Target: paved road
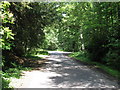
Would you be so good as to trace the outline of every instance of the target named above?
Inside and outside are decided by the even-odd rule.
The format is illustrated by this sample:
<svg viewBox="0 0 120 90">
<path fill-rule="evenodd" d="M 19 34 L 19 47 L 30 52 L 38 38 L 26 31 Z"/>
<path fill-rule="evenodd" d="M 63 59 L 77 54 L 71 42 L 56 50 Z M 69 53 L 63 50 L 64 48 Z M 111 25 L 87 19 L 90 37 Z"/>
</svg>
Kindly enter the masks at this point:
<svg viewBox="0 0 120 90">
<path fill-rule="evenodd" d="M 49 51 L 50 55 L 50 57 L 46 58 L 49 60 L 45 63 L 48 63 L 41 69 L 43 70 L 34 70 L 30 72 L 24 72 L 25 75 L 21 81 L 18 82 L 24 82 L 19 84 L 21 85 L 15 85 L 16 88 L 49 88 L 116 88 L 116 87 L 118 88 L 117 80 L 113 81 L 110 79 L 104 74 L 98 71 L 95 71 L 89 68 L 85 65 L 78 63 L 75 61 L 64 55 L 64 54 L 68 54 L 67 52 Z"/>
</svg>

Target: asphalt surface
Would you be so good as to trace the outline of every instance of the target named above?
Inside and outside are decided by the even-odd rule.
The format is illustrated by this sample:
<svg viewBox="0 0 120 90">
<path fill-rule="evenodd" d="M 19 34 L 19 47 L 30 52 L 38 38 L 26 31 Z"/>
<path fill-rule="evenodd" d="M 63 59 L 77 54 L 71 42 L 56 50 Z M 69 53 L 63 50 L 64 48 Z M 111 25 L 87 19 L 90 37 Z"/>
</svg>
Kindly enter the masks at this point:
<svg viewBox="0 0 120 90">
<path fill-rule="evenodd" d="M 20 79 L 17 80 L 13 79 L 12 81 L 12 85 L 16 88 L 119 88 L 118 85 L 119 87 L 117 80 L 113 80 L 109 79 L 109 77 L 103 73 L 100 72 L 92 69 L 90 68 L 86 65 L 78 63 L 70 58 L 71 57 L 65 56 L 65 54 L 69 54 L 69 52 L 55 51 L 49 51 L 50 56 L 45 59 L 49 60 L 47 61 L 45 66 L 42 67 L 42 69 L 35 70 L 31 71 L 27 71 L 23 72 L 24 74 L 24 76 Z"/>
</svg>

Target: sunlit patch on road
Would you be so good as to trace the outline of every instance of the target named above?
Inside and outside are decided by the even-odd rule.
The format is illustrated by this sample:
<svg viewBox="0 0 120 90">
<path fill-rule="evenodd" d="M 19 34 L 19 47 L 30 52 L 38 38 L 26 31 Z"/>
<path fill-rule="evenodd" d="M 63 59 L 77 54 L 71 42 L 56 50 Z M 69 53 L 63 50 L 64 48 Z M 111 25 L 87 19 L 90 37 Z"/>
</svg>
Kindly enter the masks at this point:
<svg viewBox="0 0 120 90">
<path fill-rule="evenodd" d="M 22 82 L 19 82 L 18 85 L 14 85 L 16 89 L 17 88 L 51 88 L 113 88 L 118 87 L 117 81 L 111 81 L 111 80 L 107 78 L 107 76 L 100 72 L 92 70 L 92 69 L 85 65 L 79 63 L 79 64 L 75 61 L 68 57 L 63 54 L 63 52 L 57 51 L 49 51 L 50 56 L 46 58 L 48 60 L 44 63 L 48 64 L 44 66 L 39 70 L 25 71 L 23 77 L 21 79 Z M 16 80 L 15 80 L 11 83 L 14 84 Z"/>
</svg>

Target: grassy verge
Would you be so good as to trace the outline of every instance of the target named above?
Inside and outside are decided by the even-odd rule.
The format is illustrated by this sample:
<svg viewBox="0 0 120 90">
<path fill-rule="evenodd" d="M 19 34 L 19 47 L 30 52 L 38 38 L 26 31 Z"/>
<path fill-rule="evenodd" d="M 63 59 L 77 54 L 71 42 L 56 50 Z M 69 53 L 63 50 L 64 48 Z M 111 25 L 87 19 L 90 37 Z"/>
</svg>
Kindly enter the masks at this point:
<svg viewBox="0 0 120 90">
<path fill-rule="evenodd" d="M 76 59 L 77 60 L 78 60 L 84 63 L 94 65 L 96 67 L 101 69 L 110 75 L 120 80 L 120 72 L 119 71 L 112 68 L 110 66 L 104 65 L 100 63 L 92 61 L 90 61 L 87 57 L 84 52 L 75 52 L 69 55 L 69 56 Z"/>
<path fill-rule="evenodd" d="M 29 53 L 29 54 L 26 54 L 29 55 L 30 54 L 31 55 L 49 55 L 48 51 L 43 49 L 38 49 L 34 50 L 30 52 Z"/>
<path fill-rule="evenodd" d="M 12 88 L 14 87 L 10 87 L 9 84 L 11 80 L 11 78 L 18 78 L 18 80 L 21 76 L 22 71 L 27 71 L 32 69 L 33 68 L 19 66 L 13 63 L 15 67 L 13 68 L 9 68 L 9 69 L 4 71 L 4 73 L 2 70 L 1 74 L 2 72 L 2 88 Z"/>
<path fill-rule="evenodd" d="M 30 56 L 30 54 L 25 57 L 26 58 L 34 60 L 42 59 L 43 58 L 38 56 L 40 55 L 36 55 L 32 54 Z"/>
<path fill-rule="evenodd" d="M 35 51 L 26 55 L 25 58 L 26 58 L 34 60 L 43 59 L 45 56 L 49 55 L 48 51 L 47 50 L 39 49 Z"/>
<path fill-rule="evenodd" d="M 14 68 L 10 68 L 6 70 L 3 72 L 2 70 L 1 74 L 2 72 L 2 87 L 3 89 L 8 88 L 15 88 L 10 86 L 9 87 L 9 83 L 10 83 L 12 78 L 16 78 L 19 79 L 22 75 L 21 76 L 22 71 L 28 71 L 34 69 L 31 67 L 25 67 L 21 65 L 18 65 L 14 63 L 11 63 L 13 67 Z M 40 57 L 33 55 L 29 55 L 24 58 L 26 58 L 34 60 L 42 59 Z"/>
</svg>

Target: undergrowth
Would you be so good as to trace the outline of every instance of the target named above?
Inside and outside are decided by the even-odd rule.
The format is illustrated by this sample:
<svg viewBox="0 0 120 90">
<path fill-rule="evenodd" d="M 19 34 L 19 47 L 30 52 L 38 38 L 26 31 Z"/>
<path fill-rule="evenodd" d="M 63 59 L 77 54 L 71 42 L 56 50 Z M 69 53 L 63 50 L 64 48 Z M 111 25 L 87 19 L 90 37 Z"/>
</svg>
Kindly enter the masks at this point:
<svg viewBox="0 0 120 90">
<path fill-rule="evenodd" d="M 11 80 L 11 78 L 15 78 L 19 79 L 21 76 L 22 71 L 27 71 L 33 69 L 28 67 L 19 66 L 14 63 L 12 63 L 14 66 L 14 68 L 10 68 L 6 70 L 2 71 L 1 70 L 2 76 L 2 88 L 12 88 L 14 87 L 10 87 L 9 84 Z"/>
</svg>

